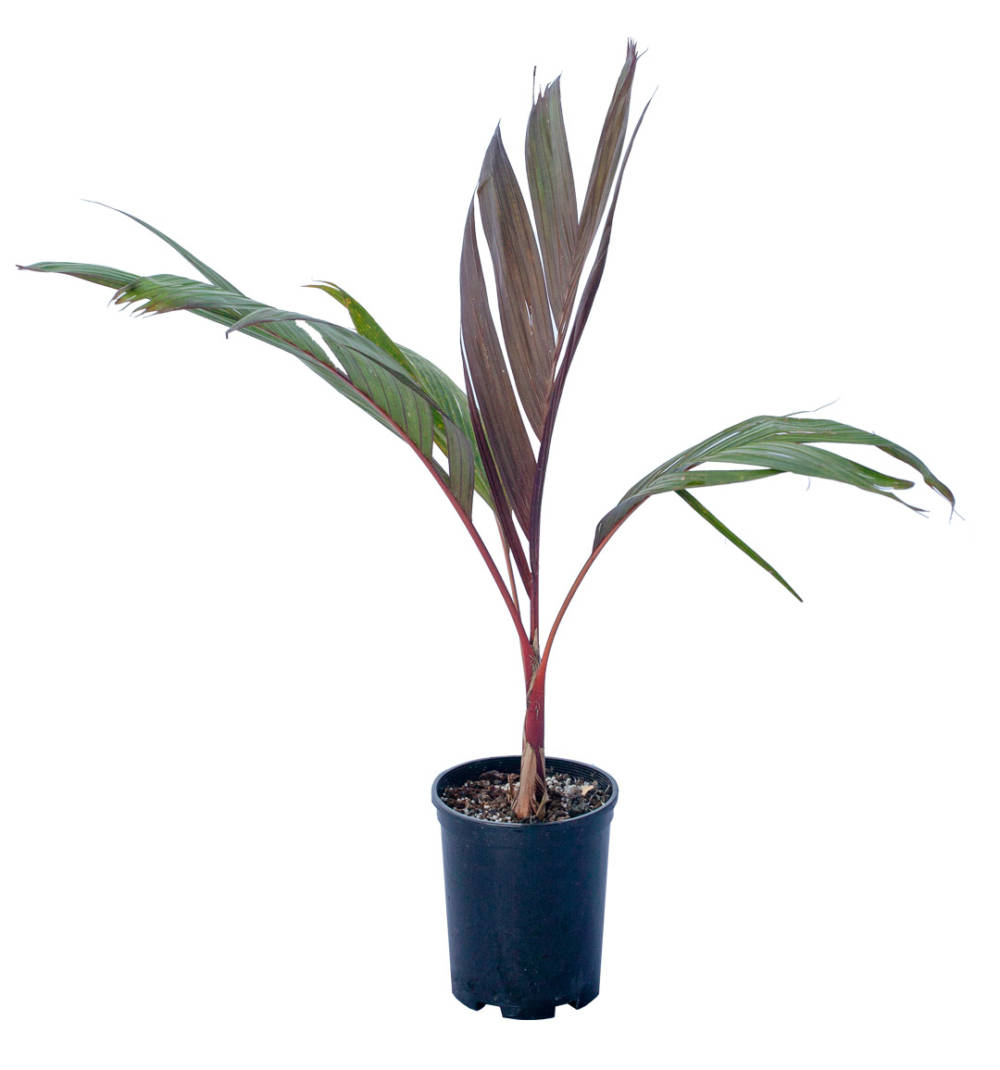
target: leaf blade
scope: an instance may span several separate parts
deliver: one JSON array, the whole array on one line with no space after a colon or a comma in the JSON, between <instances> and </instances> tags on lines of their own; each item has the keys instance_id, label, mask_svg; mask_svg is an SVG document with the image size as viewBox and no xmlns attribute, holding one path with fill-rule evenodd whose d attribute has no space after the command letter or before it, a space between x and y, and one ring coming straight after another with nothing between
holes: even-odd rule
<instances>
[{"instance_id":1,"label":"leaf blade","mask_svg":"<svg viewBox=\"0 0 1000 1070\"><path fill-rule=\"evenodd\" d=\"M834 480L891 498L916 511L923 512L892 493L892 489L910 489L914 482L876 471L831 451L818 448L812 443L821 442L875 446L918 471L926 483L954 507L955 501L951 490L914 454L888 439L836 421L766 416L757 416L728 427L675 456L649 473L630 488L619 502L598 523L595 545L620 521L651 495L666 492L685 492L699 484L685 482L682 477L701 475L710 479L704 485L737 482L788 472ZM743 470L743 479L736 478L735 472L698 468L706 463L735 463L760 466ZM724 534L722 525L713 523Z\"/></svg>"},{"instance_id":2,"label":"leaf blade","mask_svg":"<svg viewBox=\"0 0 1000 1070\"><path fill-rule=\"evenodd\" d=\"M763 415L750 418L728 427L673 457L643 479L649 478L660 472L681 470L718 459L725 451L763 445L824 443L850 445L872 445L917 471L928 486L947 500L954 510L954 494L929 468L919 457L887 438L837 421L785 416L781 417Z\"/></svg>"},{"instance_id":3,"label":"leaf blade","mask_svg":"<svg viewBox=\"0 0 1000 1070\"><path fill-rule=\"evenodd\" d=\"M478 443L484 463L489 467L489 457L495 464L503 499L514 513L524 530L529 526L532 481L534 477L535 460L530 441L520 415L490 309L475 231L474 200L467 214L460 265L461 341L470 407L477 409L483 437ZM496 503L498 488L490 486Z\"/></svg>"},{"instance_id":4,"label":"leaf blade","mask_svg":"<svg viewBox=\"0 0 1000 1070\"><path fill-rule=\"evenodd\" d=\"M772 576L801 603L802 597L774 567L755 551L703 505L695 496L684 490L677 490L678 496L698 514L752 560Z\"/></svg>"},{"instance_id":5,"label":"leaf blade","mask_svg":"<svg viewBox=\"0 0 1000 1070\"><path fill-rule=\"evenodd\" d=\"M242 292L224 277L191 253L174 240L149 223L130 213L99 201L90 201L90 203L103 207L127 217L157 236L176 251L209 281L220 288L242 295Z\"/></svg>"},{"instance_id":6,"label":"leaf blade","mask_svg":"<svg viewBox=\"0 0 1000 1070\"><path fill-rule=\"evenodd\" d=\"M483 229L491 256L496 284L500 322L512 375L527 419L537 435L541 435L554 368L555 339L539 250L520 188L503 145L498 127L484 157L478 189L478 195Z\"/></svg>"},{"instance_id":7,"label":"leaf blade","mask_svg":"<svg viewBox=\"0 0 1000 1070\"><path fill-rule=\"evenodd\" d=\"M591 311L606 267L613 225L624 173L637 135L649 106L648 101L634 128L619 169L610 206L605 221L596 256L581 295L579 306L567 339L565 353L558 377L563 379L573 359ZM557 405L561 397L561 384L552 401Z\"/></svg>"},{"instance_id":8,"label":"leaf blade","mask_svg":"<svg viewBox=\"0 0 1000 1070\"><path fill-rule=\"evenodd\" d=\"M187 311L251 335L292 353L329 384L389 430L410 440L427 460L431 460L434 403L376 348L360 335L324 321L317 321L329 331L323 341L337 345L357 371L358 383L334 365L322 348L294 321L315 319L277 309L206 282L173 275L141 276L95 265L66 262L41 262L24 269L70 275L114 289L113 303L136 308L140 313L161 314L172 311ZM470 515L473 486L472 444L450 419L445 420L449 445L455 460L454 471L449 457L449 487L466 515ZM378 357L387 363L380 367Z\"/></svg>"},{"instance_id":9,"label":"leaf blade","mask_svg":"<svg viewBox=\"0 0 1000 1070\"><path fill-rule=\"evenodd\" d=\"M285 320L300 321L310 324L342 364L351 382L379 409L386 413L426 458L431 459L435 440L435 418L440 420L443 448L449 460L446 482L465 514L471 516L475 479L474 443L406 370L380 347L363 336L319 317L262 306L233 325L230 330L243 330L265 323L278 323Z\"/></svg>"},{"instance_id":10,"label":"leaf blade","mask_svg":"<svg viewBox=\"0 0 1000 1070\"><path fill-rule=\"evenodd\" d=\"M664 493L677 492L688 489L746 482L778 475L779 471L771 469L738 469L734 470L702 470L665 473L650 482L641 491L624 496L599 522L595 531L593 546L597 547L625 517L650 497Z\"/></svg>"},{"instance_id":11,"label":"leaf blade","mask_svg":"<svg viewBox=\"0 0 1000 1070\"><path fill-rule=\"evenodd\" d=\"M571 289L579 232L578 208L573 173L561 103L560 81L558 77L540 93L531 110L525 140L525 156L529 190L542 259L549 302L555 322L559 324Z\"/></svg>"},{"instance_id":12,"label":"leaf blade","mask_svg":"<svg viewBox=\"0 0 1000 1070\"><path fill-rule=\"evenodd\" d=\"M627 46L626 60L620 73L602 129L580 215L580 239L584 249L589 249L595 235L608 198L625 140L632 88L638 57L635 42L630 40Z\"/></svg>"},{"instance_id":13,"label":"leaf blade","mask_svg":"<svg viewBox=\"0 0 1000 1070\"><path fill-rule=\"evenodd\" d=\"M444 371L427 359L394 341L365 307L342 288L334 283L323 281L307 286L326 293L347 309L357 332L384 352L412 377L440 408L441 412L434 415L434 440L452 463L453 442L463 454L454 460L461 468L467 461L462 443L451 434L441 415L446 415L462 432L472 445L472 460L475 489L492 510L493 504L481 457L477 447L466 395Z\"/></svg>"},{"instance_id":14,"label":"leaf blade","mask_svg":"<svg viewBox=\"0 0 1000 1070\"><path fill-rule=\"evenodd\" d=\"M836 481L901 501L891 489L909 489L914 485L912 481L887 475L819 447L788 442L776 444L766 444L721 450L713 458L719 462L769 466L784 472Z\"/></svg>"}]
</instances>

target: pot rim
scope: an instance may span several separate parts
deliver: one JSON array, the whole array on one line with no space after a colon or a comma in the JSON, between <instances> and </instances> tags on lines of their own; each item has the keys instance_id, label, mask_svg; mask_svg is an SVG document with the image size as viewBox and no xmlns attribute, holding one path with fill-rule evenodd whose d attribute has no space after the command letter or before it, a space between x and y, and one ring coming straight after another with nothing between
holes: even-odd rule
<instances>
[{"instance_id":1,"label":"pot rim","mask_svg":"<svg viewBox=\"0 0 1000 1070\"><path fill-rule=\"evenodd\" d=\"M470 760L458 763L440 772L433 781L431 793L432 801L440 816L480 828L512 830L512 834L544 830L551 831L576 825L581 822L603 815L610 815L618 800L618 785L616 779L603 769L588 762L545 756L546 765L582 767L604 778L610 785L610 793L606 802L598 808L557 822L498 822L464 814L448 806L440 796L441 781L457 771L470 766L480 766L484 769L497 762L520 764L520 755L505 755Z\"/></svg>"}]
</instances>

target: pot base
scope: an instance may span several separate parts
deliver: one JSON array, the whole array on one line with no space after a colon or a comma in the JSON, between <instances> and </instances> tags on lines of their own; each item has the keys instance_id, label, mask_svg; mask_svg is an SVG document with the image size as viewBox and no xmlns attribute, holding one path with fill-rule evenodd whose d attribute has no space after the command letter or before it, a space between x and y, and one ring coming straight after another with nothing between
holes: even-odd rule
<instances>
[{"instance_id":1,"label":"pot base","mask_svg":"<svg viewBox=\"0 0 1000 1070\"><path fill-rule=\"evenodd\" d=\"M577 999L569 1000L562 1003L537 1002L524 1004L493 1004L499 1007L502 1017L518 1020L540 1020L554 1017L556 1007L565 1005L579 1010L594 1000L600 992L595 990ZM475 1011L483 1009L488 1003L453 991L457 1000L465 1006Z\"/></svg>"}]
</instances>

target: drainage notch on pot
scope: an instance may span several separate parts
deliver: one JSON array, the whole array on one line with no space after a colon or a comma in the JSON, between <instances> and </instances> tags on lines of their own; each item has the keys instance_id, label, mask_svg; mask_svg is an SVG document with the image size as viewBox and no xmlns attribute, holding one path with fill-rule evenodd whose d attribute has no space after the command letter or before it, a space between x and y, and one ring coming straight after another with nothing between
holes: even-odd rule
<instances>
[{"instance_id":1,"label":"drainage notch on pot","mask_svg":"<svg viewBox=\"0 0 1000 1070\"><path fill-rule=\"evenodd\" d=\"M578 1009L593 1001L599 990L610 823L618 796L616 781L601 769L571 761L546 757L546 771L583 775L608 789L608 800L601 808L561 821L535 824L492 822L466 816L448 807L441 797L444 789L477 777L484 771L519 772L519 755L466 762L438 775L431 793L441 826L453 995L475 1011L487 1004L499 1006L504 1017L519 1019L552 1018L556 1006L567 1003Z\"/></svg>"}]
</instances>

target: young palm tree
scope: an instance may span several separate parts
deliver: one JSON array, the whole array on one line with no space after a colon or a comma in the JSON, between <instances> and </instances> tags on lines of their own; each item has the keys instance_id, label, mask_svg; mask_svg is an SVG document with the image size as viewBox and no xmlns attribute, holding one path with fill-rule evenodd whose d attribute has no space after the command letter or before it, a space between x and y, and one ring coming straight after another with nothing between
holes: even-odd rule
<instances>
[{"instance_id":1,"label":"young palm tree","mask_svg":"<svg viewBox=\"0 0 1000 1070\"><path fill-rule=\"evenodd\" d=\"M460 263L462 361L465 391L434 364L390 338L365 308L339 286L326 282L314 284L346 309L355 328L259 303L150 224L134 219L173 247L203 278L195 279L166 274L142 276L95 264L38 262L26 270L68 274L115 290L114 301L148 314L185 310L289 352L409 446L452 505L483 558L512 621L519 642L526 696L520 780L513 813L519 819L543 816L546 804L544 734L545 681L551 645L571 599L599 554L626 519L651 495L672 492L798 598L783 577L711 512L693 492L700 488L772 477L784 472L835 480L900 501L895 492L913 487L912 481L884 474L826 449L823 445L869 445L908 465L954 506L952 492L913 454L881 436L826 419L760 415L738 423L673 456L633 485L598 523L592 548L544 637L539 617L542 501L551 442L564 386L603 275L624 170L645 108L626 141L637 52L631 41L601 131L582 202L578 199L564 125L558 79L538 94L529 116L525 144L529 210L497 129L489 144L466 220ZM499 562L490 554L472 513L476 495L493 515L503 551ZM492 267L500 325L494 321L477 238L477 210Z\"/></svg>"}]
</instances>

